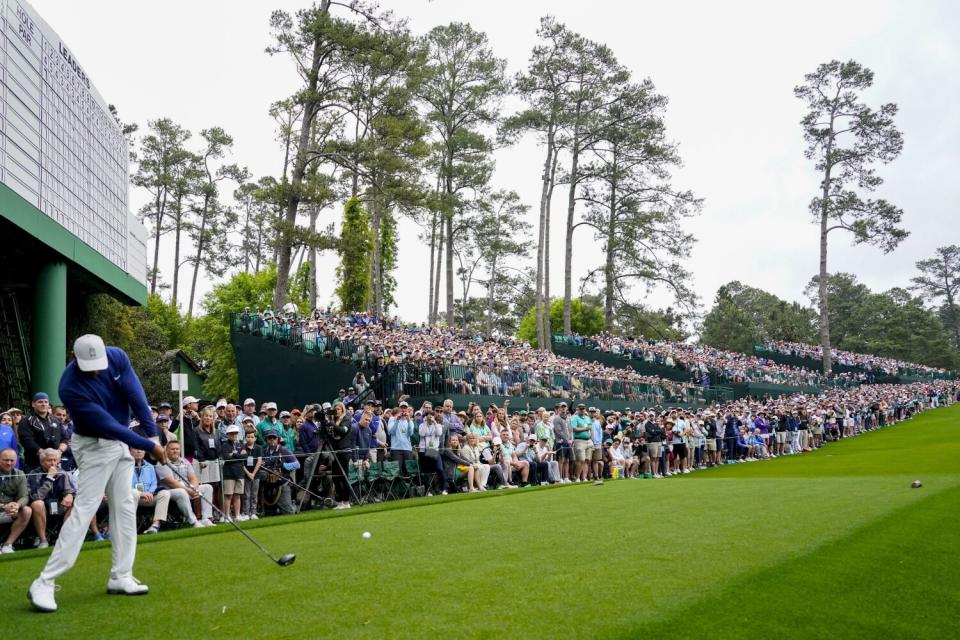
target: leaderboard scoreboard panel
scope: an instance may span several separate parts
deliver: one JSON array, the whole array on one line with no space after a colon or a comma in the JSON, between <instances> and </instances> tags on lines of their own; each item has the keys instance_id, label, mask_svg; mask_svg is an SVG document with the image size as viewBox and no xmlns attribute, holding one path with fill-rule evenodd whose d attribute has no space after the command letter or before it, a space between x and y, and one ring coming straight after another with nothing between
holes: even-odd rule
<instances>
[{"instance_id":1,"label":"leaderboard scoreboard panel","mask_svg":"<svg viewBox=\"0 0 960 640\"><path fill-rule=\"evenodd\" d=\"M25 1L1 0L3 37L0 41L0 181L121 269L145 282L145 236L142 226L128 211L128 148L126 139L107 106L92 84L85 68L68 47Z\"/></svg>"}]
</instances>

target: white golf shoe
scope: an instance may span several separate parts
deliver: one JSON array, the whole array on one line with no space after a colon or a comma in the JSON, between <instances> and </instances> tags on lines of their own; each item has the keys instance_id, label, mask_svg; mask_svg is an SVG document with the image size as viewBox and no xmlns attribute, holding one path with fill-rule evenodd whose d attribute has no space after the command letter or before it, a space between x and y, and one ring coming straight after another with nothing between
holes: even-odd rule
<instances>
[{"instance_id":1,"label":"white golf shoe","mask_svg":"<svg viewBox=\"0 0 960 640\"><path fill-rule=\"evenodd\" d=\"M149 591L148 586L141 583L132 576L127 576L120 578L111 575L107 585L107 593L118 595L146 595Z\"/></svg>"},{"instance_id":2,"label":"white golf shoe","mask_svg":"<svg viewBox=\"0 0 960 640\"><path fill-rule=\"evenodd\" d=\"M28 591L28 596L31 603L35 610L47 613L57 611L57 604L55 598L55 592L58 588L54 582L49 582L37 577L31 585Z\"/></svg>"}]
</instances>

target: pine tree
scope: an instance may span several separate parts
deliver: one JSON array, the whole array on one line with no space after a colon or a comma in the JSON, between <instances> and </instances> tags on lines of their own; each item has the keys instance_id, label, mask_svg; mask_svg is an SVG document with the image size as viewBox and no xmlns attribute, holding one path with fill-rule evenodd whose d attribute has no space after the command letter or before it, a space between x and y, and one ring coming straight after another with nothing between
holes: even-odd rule
<instances>
[{"instance_id":1,"label":"pine tree","mask_svg":"<svg viewBox=\"0 0 960 640\"><path fill-rule=\"evenodd\" d=\"M348 200L345 207L339 246L340 263L336 271L339 284L336 291L343 312L363 311L366 307L370 288L369 274L373 241L369 223L369 218L357 197Z\"/></svg>"}]
</instances>

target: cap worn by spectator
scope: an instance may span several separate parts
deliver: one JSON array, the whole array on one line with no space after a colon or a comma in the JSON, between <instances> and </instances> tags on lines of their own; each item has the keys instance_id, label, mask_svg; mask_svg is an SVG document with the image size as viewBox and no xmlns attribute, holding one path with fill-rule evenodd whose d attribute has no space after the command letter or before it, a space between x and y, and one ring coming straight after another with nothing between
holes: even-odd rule
<instances>
[{"instance_id":1,"label":"cap worn by spectator","mask_svg":"<svg viewBox=\"0 0 960 640\"><path fill-rule=\"evenodd\" d=\"M324 402L321 408L324 410L328 410L328 409L332 408L332 407L331 403L327 402Z\"/></svg>"},{"instance_id":2,"label":"cap worn by spectator","mask_svg":"<svg viewBox=\"0 0 960 640\"><path fill-rule=\"evenodd\" d=\"M532 441L536 441L536 437L533 433L528 436L528 440Z\"/></svg>"},{"instance_id":3,"label":"cap worn by spectator","mask_svg":"<svg viewBox=\"0 0 960 640\"><path fill-rule=\"evenodd\" d=\"M240 428L239 426L235 424L230 424L232 425L227 426L224 433L228 434L235 433L239 434L240 432Z\"/></svg>"},{"instance_id":4,"label":"cap worn by spectator","mask_svg":"<svg viewBox=\"0 0 960 640\"><path fill-rule=\"evenodd\" d=\"M163 402L158 405L159 410L160 409L171 409L172 407L170 403L166 402Z\"/></svg>"},{"instance_id":5,"label":"cap worn by spectator","mask_svg":"<svg viewBox=\"0 0 960 640\"><path fill-rule=\"evenodd\" d=\"M292 416L297 416L301 415L301 411L299 408L295 408L290 412Z\"/></svg>"},{"instance_id":6,"label":"cap worn by spectator","mask_svg":"<svg viewBox=\"0 0 960 640\"><path fill-rule=\"evenodd\" d=\"M226 408L227 404L225 400L219 400L216 404L216 408L218 409L222 408Z\"/></svg>"},{"instance_id":7,"label":"cap worn by spectator","mask_svg":"<svg viewBox=\"0 0 960 640\"><path fill-rule=\"evenodd\" d=\"M287 418L291 417L291 413L287 411L282 411L279 415L280 418Z\"/></svg>"},{"instance_id":8,"label":"cap worn by spectator","mask_svg":"<svg viewBox=\"0 0 960 640\"><path fill-rule=\"evenodd\" d=\"M270 429L265 432L264 436L265 438L269 438L273 437L275 438L279 438L279 432L275 429Z\"/></svg>"},{"instance_id":9,"label":"cap worn by spectator","mask_svg":"<svg viewBox=\"0 0 960 640\"><path fill-rule=\"evenodd\" d=\"M275 402L267 402L265 408L267 410L277 410L277 406Z\"/></svg>"},{"instance_id":10,"label":"cap worn by spectator","mask_svg":"<svg viewBox=\"0 0 960 640\"><path fill-rule=\"evenodd\" d=\"M242 422L244 423L248 423L252 424L255 422L252 417L248 416L247 416L243 418Z\"/></svg>"},{"instance_id":11,"label":"cap worn by spectator","mask_svg":"<svg viewBox=\"0 0 960 640\"><path fill-rule=\"evenodd\" d=\"M182 406L186 406L190 404L199 402L200 401L196 398L192 396L188 396L184 398L183 399Z\"/></svg>"},{"instance_id":12,"label":"cap worn by spectator","mask_svg":"<svg viewBox=\"0 0 960 640\"><path fill-rule=\"evenodd\" d=\"M154 420L158 423L164 422L165 423L170 422L170 418L168 416L164 415L160 415Z\"/></svg>"},{"instance_id":13,"label":"cap worn by spectator","mask_svg":"<svg viewBox=\"0 0 960 640\"><path fill-rule=\"evenodd\" d=\"M497 437L495 438L493 438L492 443L495 445L500 445L503 443L502 442L501 438Z\"/></svg>"},{"instance_id":14,"label":"cap worn by spectator","mask_svg":"<svg viewBox=\"0 0 960 640\"><path fill-rule=\"evenodd\" d=\"M252 398L248 398L244 401L243 406L253 405L254 407L256 404L255 400Z\"/></svg>"},{"instance_id":15,"label":"cap worn by spectator","mask_svg":"<svg viewBox=\"0 0 960 640\"><path fill-rule=\"evenodd\" d=\"M43 392L36 392L32 397L32 401L48 400L49 402L49 397L47 393Z\"/></svg>"}]
</instances>

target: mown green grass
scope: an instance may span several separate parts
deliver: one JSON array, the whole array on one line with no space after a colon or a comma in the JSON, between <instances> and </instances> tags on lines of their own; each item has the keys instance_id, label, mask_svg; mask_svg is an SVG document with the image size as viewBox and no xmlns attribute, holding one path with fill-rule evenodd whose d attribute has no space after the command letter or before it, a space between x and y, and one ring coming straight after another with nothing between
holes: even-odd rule
<instances>
[{"instance_id":1,"label":"mown green grass","mask_svg":"<svg viewBox=\"0 0 960 640\"><path fill-rule=\"evenodd\" d=\"M0 603L0 616L20 638L85 636L93 638L170 635L269 637L465 637L518 634L632 638L655 632L661 637L956 637L960 566L956 550L960 515L960 465L957 461L960 407L929 412L915 420L805 454L762 463L743 464L669 480L608 482L602 487L587 485L415 501L259 524L250 531L276 553L296 552L297 563L285 569L270 564L236 533L225 529L160 535L140 546L136 573L153 591L144 599L104 595L110 550L99 545L83 552L77 567L60 580L60 612L44 617L29 611L24 592L45 559L38 551L0 562L5 597ZM924 480L923 490L908 487L914 476Z\"/></svg>"}]
</instances>

